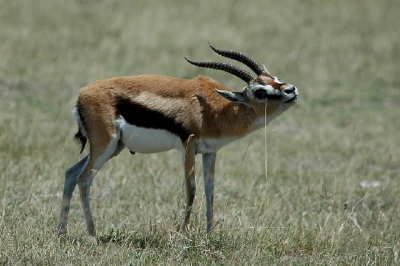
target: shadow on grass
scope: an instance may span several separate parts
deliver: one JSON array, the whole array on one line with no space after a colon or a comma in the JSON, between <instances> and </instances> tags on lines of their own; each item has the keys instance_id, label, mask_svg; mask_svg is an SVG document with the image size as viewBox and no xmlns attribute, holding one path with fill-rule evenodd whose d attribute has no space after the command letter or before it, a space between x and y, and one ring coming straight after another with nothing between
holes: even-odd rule
<instances>
[{"instance_id":1,"label":"shadow on grass","mask_svg":"<svg viewBox=\"0 0 400 266\"><path fill-rule=\"evenodd\" d=\"M146 250L147 253L154 253L158 256L168 258L169 262L200 261L206 264L218 262L220 263L226 260L223 250L226 249L226 243L220 239L209 238L207 235L199 232L193 232L187 236L175 230L158 230L143 232L125 232L119 229L112 229L107 233L98 237L98 245L115 245L122 247L135 248L137 253Z\"/></svg>"},{"instance_id":2,"label":"shadow on grass","mask_svg":"<svg viewBox=\"0 0 400 266\"><path fill-rule=\"evenodd\" d=\"M145 249L146 247L155 248L159 248L163 247L166 241L164 236L159 232L153 232L145 234L138 232L133 231L129 232L123 231L125 230L111 228L108 232L104 234L97 237L97 244L109 244L113 243L114 244L128 246L140 249Z\"/></svg>"},{"instance_id":3,"label":"shadow on grass","mask_svg":"<svg viewBox=\"0 0 400 266\"><path fill-rule=\"evenodd\" d=\"M98 236L97 240L99 244L109 244L111 243L121 245L126 245L136 247L134 248L144 249L148 246L158 246L157 242L160 243L160 238L155 237L154 235L150 235L146 236L135 232L125 232L121 230L117 229L110 229L110 231L104 235Z\"/></svg>"}]
</instances>

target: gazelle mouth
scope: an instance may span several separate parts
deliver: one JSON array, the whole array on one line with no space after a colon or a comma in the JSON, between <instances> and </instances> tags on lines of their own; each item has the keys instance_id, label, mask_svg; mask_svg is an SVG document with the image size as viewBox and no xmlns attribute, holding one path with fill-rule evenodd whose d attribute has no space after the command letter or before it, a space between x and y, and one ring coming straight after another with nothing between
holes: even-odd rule
<instances>
[{"instance_id":1,"label":"gazelle mouth","mask_svg":"<svg viewBox=\"0 0 400 266\"><path fill-rule=\"evenodd\" d=\"M296 103L298 99L298 97L296 94L293 98L288 100L282 103Z\"/></svg>"}]
</instances>

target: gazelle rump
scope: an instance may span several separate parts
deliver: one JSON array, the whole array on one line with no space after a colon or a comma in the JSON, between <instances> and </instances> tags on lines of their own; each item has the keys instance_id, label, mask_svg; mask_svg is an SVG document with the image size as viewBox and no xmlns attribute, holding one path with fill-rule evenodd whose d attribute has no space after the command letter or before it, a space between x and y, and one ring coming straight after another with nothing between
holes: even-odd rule
<instances>
[{"instance_id":1,"label":"gazelle rump","mask_svg":"<svg viewBox=\"0 0 400 266\"><path fill-rule=\"evenodd\" d=\"M93 82L80 90L75 112L79 130L75 137L81 142L83 151L88 140L89 146L89 154L65 171L65 180L58 232L60 236L66 234L68 216L72 194L77 184L89 234L95 236L96 232L90 208L89 195L91 183L95 175L108 160L116 156L126 147L133 153L153 153L176 149L181 151L182 155L186 195L185 212L181 230L186 231L196 190L195 175L195 154L202 154L204 182L206 201L207 233L211 233L213 216L214 172L217 151L227 144L263 127L297 102L298 92L295 86L282 82L268 72L266 68L242 53L218 49L210 45L213 50L220 55L243 63L255 72L256 76L238 67L224 63L187 61L195 66L225 71L241 79L247 84L242 92L234 92L223 85L205 76L200 76L189 80L157 75L149 75L118 77Z\"/></svg>"}]
</instances>

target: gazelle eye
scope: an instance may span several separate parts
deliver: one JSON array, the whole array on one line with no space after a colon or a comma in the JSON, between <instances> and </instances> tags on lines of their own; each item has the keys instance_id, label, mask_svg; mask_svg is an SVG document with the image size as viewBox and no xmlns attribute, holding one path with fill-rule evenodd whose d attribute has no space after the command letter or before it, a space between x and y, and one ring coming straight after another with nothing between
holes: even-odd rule
<instances>
[{"instance_id":1,"label":"gazelle eye","mask_svg":"<svg viewBox=\"0 0 400 266\"><path fill-rule=\"evenodd\" d=\"M258 90L254 91L254 96L258 99L259 99L263 100L267 98L267 91L264 89L256 89Z\"/></svg>"}]
</instances>

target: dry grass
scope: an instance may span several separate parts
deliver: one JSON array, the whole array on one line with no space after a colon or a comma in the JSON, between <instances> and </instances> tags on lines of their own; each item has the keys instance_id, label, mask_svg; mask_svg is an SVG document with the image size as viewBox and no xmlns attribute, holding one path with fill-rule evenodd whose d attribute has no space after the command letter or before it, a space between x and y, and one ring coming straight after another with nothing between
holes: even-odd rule
<instances>
[{"instance_id":1,"label":"dry grass","mask_svg":"<svg viewBox=\"0 0 400 266\"><path fill-rule=\"evenodd\" d=\"M400 246L399 180L400 170L400 101L399 80L400 38L398 32L400 3L396 1L294 0L274 1L201 1L191 4L181 0L154 3L147 1L124 2L118 1L17 1L1 1L0 20L0 131L0 265L91 265L182 264L371 265L392 265L398 263ZM161 154L131 156L127 151L108 163L96 177L92 190L92 206L101 244L95 244L87 235L79 199L76 194L72 201L68 239L60 242L56 235L64 170L76 161L79 148L71 139L77 128L70 113L80 86L94 80L111 76L156 73L181 77L192 77L202 73L238 90L245 84L229 75L191 67L183 60L184 56L202 60L222 59L213 54L207 46L208 41L219 47L240 50L265 63L271 72L284 80L297 85L300 90L300 103L268 126L268 180L265 173L264 131L260 131L222 150L218 155L215 203L215 232L209 240L205 236L204 198L202 194L201 167L197 168L199 185L189 239L175 231L182 218L184 195L179 153L173 151Z\"/></svg>"}]
</instances>

